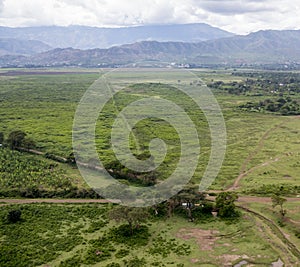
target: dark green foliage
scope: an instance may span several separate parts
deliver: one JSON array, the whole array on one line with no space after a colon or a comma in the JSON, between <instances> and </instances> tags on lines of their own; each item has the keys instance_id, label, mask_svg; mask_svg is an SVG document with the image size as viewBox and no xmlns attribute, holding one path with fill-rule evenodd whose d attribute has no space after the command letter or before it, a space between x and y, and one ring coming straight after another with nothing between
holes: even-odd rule
<instances>
[{"instance_id":1,"label":"dark green foliage","mask_svg":"<svg viewBox=\"0 0 300 267\"><path fill-rule=\"evenodd\" d=\"M225 83L221 81L217 81L208 85L212 88L221 90L226 91L231 94L240 95L240 94L249 95L257 95L255 96L264 95L278 95L286 93L293 95L299 93L300 93L300 89L298 85L300 82L300 78L299 73L293 72L276 72L267 71L263 72L235 72L231 74L234 76L243 77L247 78L240 82L231 82Z\"/></svg>"},{"instance_id":2,"label":"dark green foliage","mask_svg":"<svg viewBox=\"0 0 300 267\"><path fill-rule=\"evenodd\" d=\"M126 267L142 267L147 266L147 261L143 258L141 258L141 259L135 256L135 257L132 258L128 260L124 260L124 263Z\"/></svg>"},{"instance_id":3,"label":"dark green foliage","mask_svg":"<svg viewBox=\"0 0 300 267\"><path fill-rule=\"evenodd\" d=\"M268 112L275 113L287 116L292 115L300 115L300 105L299 98L300 88L299 90L300 77L299 73L285 72L269 72L236 72L232 74L235 76L244 77L243 81L239 82L235 81L226 83L221 81L217 81L210 84L208 86L218 91L225 92L235 95L243 95L257 97L264 97L264 100L258 101L248 101L245 104L239 105L239 109L255 112ZM269 99L265 97L269 95Z\"/></svg>"},{"instance_id":4,"label":"dark green foliage","mask_svg":"<svg viewBox=\"0 0 300 267\"><path fill-rule=\"evenodd\" d=\"M212 212L214 208L214 206L212 202L204 201L200 204L200 206L194 208L193 213L194 218L197 220L197 219L201 221L202 220L210 219L214 216L212 216Z\"/></svg>"},{"instance_id":5,"label":"dark green foliage","mask_svg":"<svg viewBox=\"0 0 300 267\"><path fill-rule=\"evenodd\" d=\"M135 246L139 247L142 246L146 246L150 237L150 233L149 232L148 227L143 225L137 228L132 232L130 227L128 226L130 225L120 225L122 226L112 228L107 234L107 238L112 241L121 244L125 244L129 246Z\"/></svg>"},{"instance_id":6,"label":"dark green foliage","mask_svg":"<svg viewBox=\"0 0 300 267\"><path fill-rule=\"evenodd\" d=\"M139 186L151 186L156 184L157 174L158 176L157 172L153 171L146 173L144 173L136 172L125 167L119 162L119 161L115 160L113 161L105 164L105 167L113 178L120 180L125 180L131 183L132 184ZM142 158L138 156L136 157L140 160L142 160Z\"/></svg>"},{"instance_id":7,"label":"dark green foliage","mask_svg":"<svg viewBox=\"0 0 300 267\"><path fill-rule=\"evenodd\" d=\"M109 264L108 264L104 267L120 267L122 266L118 263L111 263Z\"/></svg>"},{"instance_id":8,"label":"dark green foliage","mask_svg":"<svg viewBox=\"0 0 300 267\"><path fill-rule=\"evenodd\" d=\"M3 144L4 142L4 133L2 132L0 132L0 144Z\"/></svg>"},{"instance_id":9,"label":"dark green foliage","mask_svg":"<svg viewBox=\"0 0 300 267\"><path fill-rule=\"evenodd\" d=\"M7 217L7 221L10 223L15 223L21 221L21 217L22 213L20 210L11 210L10 212L9 210Z\"/></svg>"},{"instance_id":10,"label":"dark green foliage","mask_svg":"<svg viewBox=\"0 0 300 267\"><path fill-rule=\"evenodd\" d=\"M234 203L238 198L237 194L233 192L223 192L219 194L216 199L216 209L218 212L218 216L221 218L234 218L238 216L238 212L236 210L235 203Z\"/></svg>"},{"instance_id":11,"label":"dark green foliage","mask_svg":"<svg viewBox=\"0 0 300 267\"><path fill-rule=\"evenodd\" d=\"M80 257L79 256L75 256L73 257L68 259L60 263L59 267L80 267L81 265Z\"/></svg>"},{"instance_id":12,"label":"dark green foliage","mask_svg":"<svg viewBox=\"0 0 300 267\"><path fill-rule=\"evenodd\" d=\"M123 258L127 256L128 254L129 256L130 251L126 249L122 249L118 251L115 255L116 258Z\"/></svg>"},{"instance_id":13,"label":"dark green foliage","mask_svg":"<svg viewBox=\"0 0 300 267\"><path fill-rule=\"evenodd\" d=\"M109 212L109 218L118 222L126 221L128 223L131 234L132 235L135 230L140 228L140 224L144 222L148 219L149 215L148 210L144 208L140 208L123 206L117 206Z\"/></svg>"},{"instance_id":14,"label":"dark green foliage","mask_svg":"<svg viewBox=\"0 0 300 267\"><path fill-rule=\"evenodd\" d=\"M151 208L151 212L152 216L151 217L155 219L156 218L166 218L168 209L167 204L168 203L161 203L156 205Z\"/></svg>"},{"instance_id":15,"label":"dark green foliage","mask_svg":"<svg viewBox=\"0 0 300 267\"><path fill-rule=\"evenodd\" d=\"M262 185L261 187L255 188L248 190L244 190L243 193L249 195L249 194L266 196L270 196L270 198L273 194L277 194L279 192L281 196L287 196L291 195L291 196L300 194L300 186L295 185L281 184L271 184L269 185Z\"/></svg>"},{"instance_id":16,"label":"dark green foliage","mask_svg":"<svg viewBox=\"0 0 300 267\"><path fill-rule=\"evenodd\" d=\"M160 234L158 237L153 240L153 244L151 248L147 251L152 255L154 256L156 255L160 255L165 258L169 256L170 254L174 254L178 256L188 256L191 252L190 246L186 244L179 244L179 242L174 239L168 240L163 237Z\"/></svg>"},{"instance_id":17,"label":"dark green foliage","mask_svg":"<svg viewBox=\"0 0 300 267\"><path fill-rule=\"evenodd\" d=\"M6 141L8 145L11 149L15 149L22 146L23 143L25 139L26 135L26 133L20 130L18 130L10 132Z\"/></svg>"},{"instance_id":18,"label":"dark green foliage","mask_svg":"<svg viewBox=\"0 0 300 267\"><path fill-rule=\"evenodd\" d=\"M278 113L282 115L299 115L300 113L300 105L296 100L292 100L289 96L289 98L280 98L275 100L267 99L263 101L257 102L259 103L249 102L247 103L239 106L239 108L250 111L266 111L274 113Z\"/></svg>"}]
</instances>

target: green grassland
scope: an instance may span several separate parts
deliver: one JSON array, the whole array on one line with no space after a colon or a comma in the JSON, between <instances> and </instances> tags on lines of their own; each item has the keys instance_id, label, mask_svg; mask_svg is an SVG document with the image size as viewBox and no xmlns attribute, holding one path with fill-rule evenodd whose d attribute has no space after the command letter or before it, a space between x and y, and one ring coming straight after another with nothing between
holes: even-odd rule
<instances>
[{"instance_id":1,"label":"green grassland","mask_svg":"<svg viewBox=\"0 0 300 267\"><path fill-rule=\"evenodd\" d=\"M279 212L279 207L274 208L271 203L250 203L246 205L256 211L270 219L278 225L282 231L286 233L290 240L299 248L300 244L300 238L299 240L300 232L300 225L299 220L300 218L299 213L300 215L300 201L286 201L283 206L286 211L285 218L282 218Z\"/></svg>"},{"instance_id":2,"label":"green grassland","mask_svg":"<svg viewBox=\"0 0 300 267\"><path fill-rule=\"evenodd\" d=\"M11 131L17 129L23 130L35 140L41 150L60 155L67 156L72 150L71 137L73 119L77 104L84 93L92 82L99 77L99 74L70 74L54 75L34 75L14 76L10 78L5 77L0 80L0 115L0 124L1 130L7 134Z\"/></svg>"},{"instance_id":3,"label":"green grassland","mask_svg":"<svg viewBox=\"0 0 300 267\"><path fill-rule=\"evenodd\" d=\"M141 225L133 236L128 235L128 229L108 219L108 211L113 208L114 204L49 204L7 205L0 200L0 266L44 266L97 266L101 267L176 266L233 266L243 260L253 266L269 266L280 258L289 266L297 266L297 260L271 226L254 214L241 210L241 217L233 221L222 220L218 218L197 216L194 222L187 222L185 211L170 218L152 216L145 225ZM244 174L235 189L240 194L266 196L279 190L284 195L295 196L300 194L299 132L300 120L298 116L285 116L267 111L253 112L238 107L249 102L256 102L279 97L265 93L256 83L254 92L232 94L227 90L232 82L242 83L248 79L248 74L232 75L233 70L194 70L195 74L208 84L218 81L224 82L226 88L211 88L222 109L227 129L227 148L224 162L219 174L210 189L220 190L230 188L240 175ZM23 70L17 73L0 77L0 131L7 137L12 130L23 130L36 142L38 151L68 158L72 150L72 129L74 116L78 103L86 91L104 72L97 70ZM117 88L123 88L106 104L97 121L96 130L96 144L99 157L107 166L114 166L116 159L110 144L111 127L118 113L131 102L150 96L169 100L183 108L195 125L200 138L201 151L199 163L192 180L199 184L209 158L211 141L208 123L203 113L192 100L176 89L176 84L183 84L174 73L165 70L156 78L157 71L146 75L141 70L135 71L128 70L119 73L116 80ZM92 197L76 166L49 159L42 155L33 155L0 147L0 192L7 197ZM135 127L130 137L130 149L136 157L144 159L149 156L149 141L157 136L167 143L168 153L162 164L157 170L157 182L165 179L175 168L180 155L179 139L174 127L162 120L151 118L140 121ZM278 208L273 208L270 203L251 203L245 205L271 219L296 246L300 247L299 212L299 202L289 201L283 205L287 211L285 219L280 218ZM22 211L22 220L16 223L8 223L7 218L8 212L17 209ZM259 74L261 79L272 78L272 74ZM148 79L149 75L155 77L158 82ZM285 90L282 97L288 97L289 93ZM290 96L297 100L298 94Z\"/></svg>"},{"instance_id":4,"label":"green grassland","mask_svg":"<svg viewBox=\"0 0 300 267\"><path fill-rule=\"evenodd\" d=\"M280 248L272 245L264 238L264 233L259 231L256 225L255 218L246 214L242 219L230 224L211 217L194 223L188 223L186 219L178 215L168 219L159 219L154 217L131 236L124 232L124 227L108 221L106 212L113 207L108 204L60 205L35 204L18 206L22 213L22 221L11 225L4 220L8 211L18 207L13 206L5 207L0 207L0 236L1 247L0 256L1 266L110 266L223 266L237 263L243 260L256 265L268 266L280 257L284 257Z\"/></svg>"},{"instance_id":5,"label":"green grassland","mask_svg":"<svg viewBox=\"0 0 300 267\"><path fill-rule=\"evenodd\" d=\"M239 105L252 101L262 100L265 96L249 95L236 95L217 89L212 89L222 109L227 129L227 149L223 166L211 189L226 189L232 185L241 172L252 170L240 183L241 191L250 190L263 185L286 184L293 187L292 194L299 194L299 189L294 186L299 186L299 131L299 118L291 116L287 117L265 112L249 112L238 109ZM70 73L54 73L50 74L46 71L42 71L39 75L30 73L23 75L4 76L0 77L0 132L4 132L6 137L10 131L18 129L25 131L29 136L36 141L38 150L66 157L72 152L72 129L74 114L81 98L92 83L100 77L103 72L88 72L71 70ZM203 114L188 97L165 83L179 83L175 74L164 70L157 79L160 83L146 83L143 71L126 71L119 74L117 81L119 86L124 89L115 95L113 101L108 102L103 111L99 116L97 124L96 140L99 156L104 163L109 165L115 158L109 142L112 122L122 108L133 101L150 96L160 97L171 101L183 107L196 126L200 138L201 152L199 164L193 178L194 182L199 182L207 164L210 151L210 136L207 122ZM148 119L137 124L133 133L135 138L131 139L131 149L135 155L147 156L149 140L154 137L161 137L168 145L168 153L166 159L158 170L158 180L162 180L174 170L179 157L180 149L174 128L163 121ZM246 77L231 74L232 70L220 71L200 70L195 72L204 82L221 81L225 83L245 81ZM71 170L71 179L80 180L80 174L75 170ZM153 77L158 72L153 72Z\"/></svg>"}]
</instances>

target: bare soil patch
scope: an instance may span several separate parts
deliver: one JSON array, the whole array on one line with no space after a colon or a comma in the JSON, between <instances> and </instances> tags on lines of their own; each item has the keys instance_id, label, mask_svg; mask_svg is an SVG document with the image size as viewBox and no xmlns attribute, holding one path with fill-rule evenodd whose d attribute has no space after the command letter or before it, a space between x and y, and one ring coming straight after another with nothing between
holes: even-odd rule
<instances>
[{"instance_id":1,"label":"bare soil patch","mask_svg":"<svg viewBox=\"0 0 300 267\"><path fill-rule=\"evenodd\" d=\"M183 228L181 229L180 229L176 236L179 238L186 240L195 239L200 249L204 251L212 251L215 246L216 241L220 238L216 235L219 234L219 231L213 230L205 230L194 228L186 229L188 228Z\"/></svg>"}]
</instances>

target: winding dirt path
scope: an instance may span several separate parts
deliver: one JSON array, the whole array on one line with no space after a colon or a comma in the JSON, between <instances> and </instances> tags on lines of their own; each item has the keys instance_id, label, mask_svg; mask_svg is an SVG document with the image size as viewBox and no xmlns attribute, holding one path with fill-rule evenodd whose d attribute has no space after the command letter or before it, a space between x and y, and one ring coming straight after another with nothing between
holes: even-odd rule
<instances>
[{"instance_id":1,"label":"winding dirt path","mask_svg":"<svg viewBox=\"0 0 300 267\"><path fill-rule=\"evenodd\" d=\"M271 161L267 161L250 169L247 170L247 166L257 154L261 151L264 146L264 144L267 139L270 135L272 133L288 122L286 121L285 121L275 126L265 132L259 141L255 149L248 156L243 163L241 168L240 173L233 183L234 184L225 190L228 191L232 191L237 190L240 186L240 181L246 176L258 168L265 166L267 166L272 163L276 162L280 160L280 158L275 158L275 159ZM299 119L300 117L300 116L295 116L297 117L294 117L287 121L289 121L295 119Z\"/></svg>"},{"instance_id":2,"label":"winding dirt path","mask_svg":"<svg viewBox=\"0 0 300 267\"><path fill-rule=\"evenodd\" d=\"M230 187L225 190L226 191L233 191L238 189L240 185L240 181L249 174L256 170L257 169L270 165L272 163L277 162L281 159L279 158L275 158L274 160L268 161L256 166L255 166L248 170L239 174L239 175L234 182L234 184Z\"/></svg>"}]
</instances>

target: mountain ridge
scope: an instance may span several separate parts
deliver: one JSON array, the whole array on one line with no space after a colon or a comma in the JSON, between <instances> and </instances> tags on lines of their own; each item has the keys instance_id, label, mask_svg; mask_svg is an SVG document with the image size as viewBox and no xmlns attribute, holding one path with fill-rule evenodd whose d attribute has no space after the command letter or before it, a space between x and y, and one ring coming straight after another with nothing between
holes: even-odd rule
<instances>
[{"instance_id":1,"label":"mountain ridge","mask_svg":"<svg viewBox=\"0 0 300 267\"><path fill-rule=\"evenodd\" d=\"M118 45L122 45L128 43L134 43L139 41L154 40L162 42L165 41L197 42L225 37L233 36L234 34L209 25L204 23L195 23L193 24L178 24L156 25L151 25L116 28L106 28L82 26L75 25L66 27L58 26L51 26L29 27L18 28L0 27L0 36L3 38L12 38L30 40L38 40L47 44L52 47L63 48L72 47L82 49L107 48Z\"/></svg>"},{"instance_id":2,"label":"mountain ridge","mask_svg":"<svg viewBox=\"0 0 300 267\"><path fill-rule=\"evenodd\" d=\"M108 66L132 64L145 61L174 63L183 64L270 64L275 63L284 64L287 62L300 62L300 30L292 30L284 31L268 30L266 31L260 31L243 36L241 35L195 43L173 42L144 41L131 44L125 44L121 46L116 46L106 49L94 49L84 50L69 48L62 49L60 48L34 55L30 57L15 58L8 63L18 65L49 66ZM3 65L6 61L0 58L0 64Z\"/></svg>"},{"instance_id":3,"label":"mountain ridge","mask_svg":"<svg viewBox=\"0 0 300 267\"><path fill-rule=\"evenodd\" d=\"M12 38L2 38L1 36L0 41L0 56L9 55L31 55L49 50L53 49L53 48L46 44L40 41L34 40L23 40Z\"/></svg>"}]
</instances>

